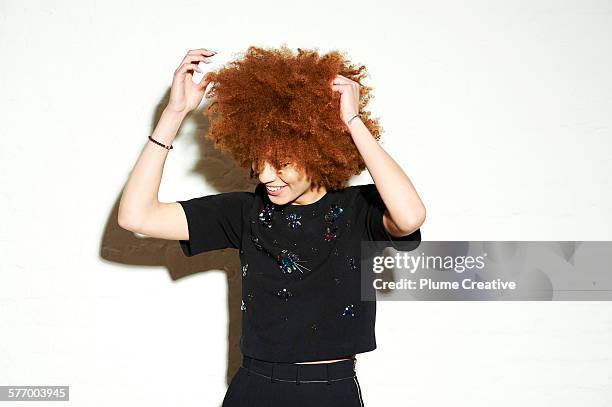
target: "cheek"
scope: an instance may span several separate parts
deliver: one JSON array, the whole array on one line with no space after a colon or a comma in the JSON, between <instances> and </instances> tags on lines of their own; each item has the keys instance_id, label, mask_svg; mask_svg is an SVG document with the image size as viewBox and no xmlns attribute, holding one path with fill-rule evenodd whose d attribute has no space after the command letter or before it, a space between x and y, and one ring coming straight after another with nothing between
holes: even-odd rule
<instances>
[{"instance_id":1,"label":"cheek","mask_svg":"<svg viewBox=\"0 0 612 407\"><path fill-rule=\"evenodd\" d=\"M306 184L307 183L304 176L301 173L293 172L288 179L291 183L298 186L302 184Z\"/></svg>"},{"instance_id":2,"label":"cheek","mask_svg":"<svg viewBox=\"0 0 612 407\"><path fill-rule=\"evenodd\" d=\"M290 173L293 179L299 182L305 180L305 175L302 171L298 171L294 169L292 169Z\"/></svg>"}]
</instances>

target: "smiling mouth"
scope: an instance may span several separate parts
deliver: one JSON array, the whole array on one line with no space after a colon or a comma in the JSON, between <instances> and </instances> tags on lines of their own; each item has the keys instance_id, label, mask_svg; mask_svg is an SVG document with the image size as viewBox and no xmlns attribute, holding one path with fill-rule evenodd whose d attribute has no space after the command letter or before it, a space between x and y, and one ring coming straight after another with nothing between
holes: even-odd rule
<instances>
[{"instance_id":1,"label":"smiling mouth","mask_svg":"<svg viewBox=\"0 0 612 407\"><path fill-rule=\"evenodd\" d=\"M285 184L284 186L274 187L270 186L266 186L267 190L269 190L271 192L279 191L281 189L287 186Z\"/></svg>"}]
</instances>

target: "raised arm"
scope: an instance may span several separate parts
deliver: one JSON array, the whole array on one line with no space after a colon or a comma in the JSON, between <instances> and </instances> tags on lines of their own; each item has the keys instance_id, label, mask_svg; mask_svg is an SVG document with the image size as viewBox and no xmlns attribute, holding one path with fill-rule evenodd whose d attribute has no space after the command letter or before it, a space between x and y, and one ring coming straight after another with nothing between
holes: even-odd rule
<instances>
[{"instance_id":1,"label":"raised arm","mask_svg":"<svg viewBox=\"0 0 612 407\"><path fill-rule=\"evenodd\" d=\"M118 209L118 223L122 228L152 237L172 240L189 239L186 216L181 205L176 202L167 203L159 202L158 194L165 162L169 150L147 139L146 143L133 168L123 189ZM206 76L196 85L192 80L192 71L197 70L199 61L210 63L209 57L216 53L202 48L188 51L174 73L169 102L164 110L151 136L155 140L167 146L171 146L186 115L200 104L209 81Z\"/></svg>"},{"instance_id":2,"label":"raised arm","mask_svg":"<svg viewBox=\"0 0 612 407\"><path fill-rule=\"evenodd\" d=\"M332 83L332 89L341 93L341 115L350 132L354 142L362 157L386 208L383 217L383 223L386 229L391 235L396 237L408 235L420 228L426 218L426 209L408 176L389 154L379 145L359 116L355 117L359 111L359 97L360 93L359 84L338 74Z\"/></svg>"}]
</instances>

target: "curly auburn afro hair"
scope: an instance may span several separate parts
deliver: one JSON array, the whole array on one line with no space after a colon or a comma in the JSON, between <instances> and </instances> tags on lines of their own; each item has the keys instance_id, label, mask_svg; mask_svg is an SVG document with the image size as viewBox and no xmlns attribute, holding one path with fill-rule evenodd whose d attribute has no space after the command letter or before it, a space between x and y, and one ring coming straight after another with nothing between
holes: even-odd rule
<instances>
[{"instance_id":1,"label":"curly auburn afro hair","mask_svg":"<svg viewBox=\"0 0 612 407\"><path fill-rule=\"evenodd\" d=\"M332 90L331 85L336 75L342 75L360 84L361 88L359 104L362 121L375 139L379 141L382 128L365 108L371 97L371 88L362 84L362 80L368 75L365 66L353 66L339 51L333 51L321 56L314 50L298 49L296 55L284 45L277 49L268 49L250 46L242 58L231 61L208 75L212 83L206 98L213 99L204 112L210 123L208 136L214 143L215 147L233 157L239 166L250 170L253 163L259 172L266 160L276 169L289 162L309 178L313 187L323 186L329 190L344 188L351 176L360 174L366 166L340 114L340 93Z\"/></svg>"}]
</instances>

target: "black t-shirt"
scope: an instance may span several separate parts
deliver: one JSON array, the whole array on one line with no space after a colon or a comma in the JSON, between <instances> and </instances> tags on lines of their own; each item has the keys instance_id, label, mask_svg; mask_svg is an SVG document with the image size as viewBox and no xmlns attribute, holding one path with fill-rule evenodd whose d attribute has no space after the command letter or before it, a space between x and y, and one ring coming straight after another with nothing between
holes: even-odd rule
<instances>
[{"instance_id":1,"label":"black t-shirt","mask_svg":"<svg viewBox=\"0 0 612 407\"><path fill-rule=\"evenodd\" d=\"M385 206L374 184L356 185L337 190L330 190L316 202L306 205L276 205L269 200L264 184L259 183L253 192L227 192L179 201L186 214L189 231L189 240L179 240L183 253L189 257L206 251L225 248L240 249L242 284L242 332L240 347L243 354L254 358L279 362L299 362L323 360L374 350L376 346L375 333L376 301L361 301L360 254L362 240L389 241L421 241L420 228L409 235L397 238L388 234L382 222Z\"/></svg>"}]
</instances>

